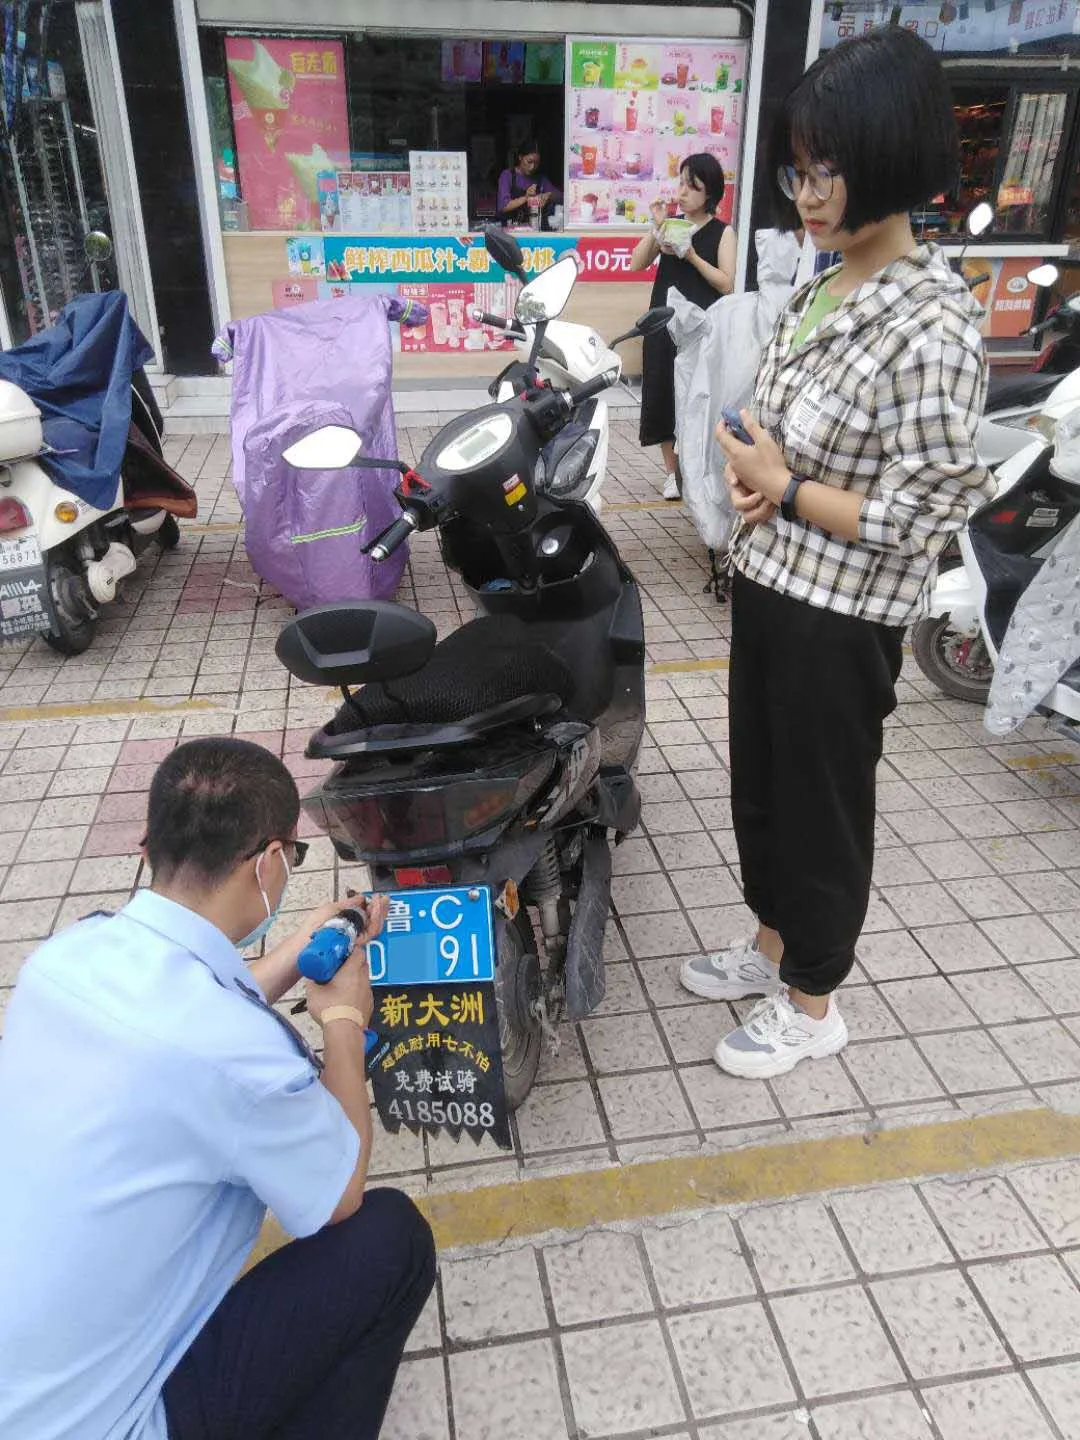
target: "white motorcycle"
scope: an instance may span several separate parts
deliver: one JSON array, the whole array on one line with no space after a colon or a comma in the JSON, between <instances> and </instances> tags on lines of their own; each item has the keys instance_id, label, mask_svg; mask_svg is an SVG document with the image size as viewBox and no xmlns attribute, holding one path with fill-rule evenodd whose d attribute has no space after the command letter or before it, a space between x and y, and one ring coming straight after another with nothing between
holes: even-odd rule
<instances>
[{"instance_id":1,"label":"white motorcycle","mask_svg":"<svg viewBox=\"0 0 1080 1440\"><path fill-rule=\"evenodd\" d=\"M999 650L1015 602L1065 528L1080 512L1080 495L1074 487L1061 481L1051 470L1054 446L1036 439L997 469L998 489L994 498L979 508L959 537L959 560L940 573L931 593L928 614L911 627L910 638L913 655L924 675L945 695L983 705L988 697ZM1046 709L1080 723L1080 691L1067 687L1047 700Z\"/></svg>"},{"instance_id":2,"label":"white motorcycle","mask_svg":"<svg viewBox=\"0 0 1080 1440\"><path fill-rule=\"evenodd\" d=\"M641 332L636 327L608 343L590 326L559 320L546 321L541 327L476 309L472 310L472 319L513 337L524 359L512 361L489 386L489 395L501 404L537 382L566 393L608 374L615 385L622 375L622 360L613 347ZM597 395L580 408L575 420L540 457L535 482L539 490L559 498L581 498L599 515L610 442L610 408L602 395ZM488 231L488 245L504 269L524 280L520 249L513 237L502 230ZM534 367L530 369L538 328L542 329Z\"/></svg>"},{"instance_id":3,"label":"white motorcycle","mask_svg":"<svg viewBox=\"0 0 1080 1440\"><path fill-rule=\"evenodd\" d=\"M41 412L23 388L0 378L0 641L21 641L39 634L54 649L65 656L83 653L93 640L100 607L116 599L121 581L135 571L138 557L151 543L171 550L181 537L176 517L162 506L166 497L182 514L195 514L194 492L163 466L161 417L145 374L136 369L130 387L131 406L122 468L110 482L115 487L109 504L100 509L61 484L63 450L45 444ZM106 236L88 236L88 258L99 259L105 254ZM146 476L141 504L137 485L125 484L125 472L133 467ZM100 242L91 256L90 241ZM17 350L7 354L17 363ZM124 298L112 291L116 304Z\"/></svg>"}]
</instances>

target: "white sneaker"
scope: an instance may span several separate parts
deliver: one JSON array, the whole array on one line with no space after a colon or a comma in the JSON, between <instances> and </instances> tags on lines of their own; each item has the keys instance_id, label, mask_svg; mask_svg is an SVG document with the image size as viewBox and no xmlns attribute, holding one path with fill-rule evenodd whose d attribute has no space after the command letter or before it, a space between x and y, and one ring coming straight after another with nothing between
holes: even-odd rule
<instances>
[{"instance_id":1,"label":"white sneaker","mask_svg":"<svg viewBox=\"0 0 1080 1440\"><path fill-rule=\"evenodd\" d=\"M744 1024L720 1040L714 1053L715 1062L727 1073L744 1078L771 1078L789 1072L802 1059L819 1059L836 1054L848 1043L848 1031L836 1005L835 997L831 997L825 1019L815 1020L790 1002L788 990L784 988L762 1000L753 1009Z\"/></svg>"},{"instance_id":2,"label":"white sneaker","mask_svg":"<svg viewBox=\"0 0 1080 1440\"><path fill-rule=\"evenodd\" d=\"M678 479L675 472L669 472L666 479L663 490L663 499L666 501L675 501L681 499L681 493Z\"/></svg>"},{"instance_id":3,"label":"white sneaker","mask_svg":"<svg viewBox=\"0 0 1080 1440\"><path fill-rule=\"evenodd\" d=\"M780 987L779 968L767 960L757 948L756 940L752 937L729 946L719 953L687 959L681 967L680 978L682 985L693 993L707 999L731 1001L774 993Z\"/></svg>"}]
</instances>

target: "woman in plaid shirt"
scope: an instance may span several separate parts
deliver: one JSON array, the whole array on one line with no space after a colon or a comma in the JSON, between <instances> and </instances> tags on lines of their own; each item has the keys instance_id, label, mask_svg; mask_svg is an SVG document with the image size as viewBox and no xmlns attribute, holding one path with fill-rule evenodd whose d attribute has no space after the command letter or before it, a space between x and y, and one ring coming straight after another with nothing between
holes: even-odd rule
<instances>
[{"instance_id":1,"label":"woman in plaid shirt","mask_svg":"<svg viewBox=\"0 0 1080 1440\"><path fill-rule=\"evenodd\" d=\"M762 360L751 413L742 412L752 446L720 427L730 489L743 523L735 540L730 685L732 808L746 902L760 921L756 937L682 966L681 982L698 995L727 1000L764 995L745 1023L718 1043L716 1062L733 1075L765 1078L788 1072L799 1060L836 1054L848 1041L834 993L851 970L868 905L873 861L876 767L882 753L883 721L895 709L903 630L916 616L938 554L992 487L973 445L987 385L978 307L936 246L915 244L909 212L955 183L960 149L947 81L933 51L911 33L891 26L842 44L816 62L784 103L773 143L778 180L819 250L841 253L841 263L795 294Z\"/></svg>"}]
</instances>

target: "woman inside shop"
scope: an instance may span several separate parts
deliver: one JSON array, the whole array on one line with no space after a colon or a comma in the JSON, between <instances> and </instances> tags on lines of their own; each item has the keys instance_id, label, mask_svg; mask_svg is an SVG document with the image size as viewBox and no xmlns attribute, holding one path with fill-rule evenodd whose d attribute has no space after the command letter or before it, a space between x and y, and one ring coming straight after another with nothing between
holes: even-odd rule
<instances>
[{"instance_id":1,"label":"woman inside shop","mask_svg":"<svg viewBox=\"0 0 1080 1440\"><path fill-rule=\"evenodd\" d=\"M498 218L505 224L530 225L533 215L537 216L540 229L550 229L550 207L561 199L561 193L548 177L540 172L541 157L539 144L532 138L523 141L515 150L513 165L502 172L498 181L497 204Z\"/></svg>"},{"instance_id":2,"label":"woman inside shop","mask_svg":"<svg viewBox=\"0 0 1080 1440\"><path fill-rule=\"evenodd\" d=\"M715 157L705 152L689 156L680 170L679 203L683 218L694 228L667 229L668 212L662 200L652 204L653 225L634 250L630 269L644 270L660 256L650 304L663 306L672 287L703 309L733 291L736 263L736 238L734 230L714 217L725 189L723 169ZM666 328L644 338L640 439L643 448L659 444L667 477L663 493L666 500L678 500L681 485L675 448L676 423L674 377L675 345Z\"/></svg>"},{"instance_id":3,"label":"woman inside shop","mask_svg":"<svg viewBox=\"0 0 1080 1440\"><path fill-rule=\"evenodd\" d=\"M722 1069L736 1076L766 1079L841 1050L849 1037L834 994L851 971L868 906L874 857L876 768L883 751L883 721L895 708L904 629L915 616L938 555L993 489L973 444L987 385L979 307L937 247L915 243L909 217L927 198L953 188L961 159L948 84L934 51L907 30L890 26L841 44L813 65L782 106L773 157L779 185L794 202L816 248L841 258L792 297L762 358L751 407L741 413L750 444L721 424L717 436L727 461L726 479L744 526L734 539L729 699L731 803L745 901L759 923L755 936L682 965L681 982L696 994L724 1002L764 995L742 1024L719 1040L714 1056Z\"/></svg>"}]
</instances>

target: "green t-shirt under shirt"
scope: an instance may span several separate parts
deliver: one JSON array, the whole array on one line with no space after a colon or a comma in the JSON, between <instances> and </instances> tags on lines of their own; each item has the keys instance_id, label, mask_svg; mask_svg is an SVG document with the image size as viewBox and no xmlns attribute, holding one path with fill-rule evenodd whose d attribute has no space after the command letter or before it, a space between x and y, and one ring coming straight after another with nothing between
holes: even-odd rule
<instances>
[{"instance_id":1,"label":"green t-shirt under shirt","mask_svg":"<svg viewBox=\"0 0 1080 1440\"><path fill-rule=\"evenodd\" d=\"M789 354L799 349L816 327L834 310L841 304L841 300L829 294L827 284L822 283L816 292L810 305L804 314L792 339Z\"/></svg>"}]
</instances>

